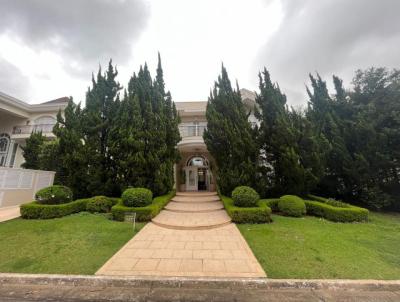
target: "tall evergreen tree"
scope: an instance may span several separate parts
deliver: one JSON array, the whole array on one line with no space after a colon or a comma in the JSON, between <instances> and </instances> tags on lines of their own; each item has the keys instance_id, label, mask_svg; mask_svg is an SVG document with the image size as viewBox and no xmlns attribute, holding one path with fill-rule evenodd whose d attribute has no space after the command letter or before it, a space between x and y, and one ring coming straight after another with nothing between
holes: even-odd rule
<instances>
[{"instance_id":1,"label":"tall evergreen tree","mask_svg":"<svg viewBox=\"0 0 400 302\"><path fill-rule=\"evenodd\" d=\"M208 100L206 114L208 124L203 136L208 149L217 164L217 182L221 193L230 195L235 186L244 185L254 186L256 181L256 172L258 164L258 150L254 135L254 132L248 119L248 115L242 102L239 88L233 89L226 70L224 66L222 66L221 74L216 82Z\"/></svg>"},{"instance_id":2,"label":"tall evergreen tree","mask_svg":"<svg viewBox=\"0 0 400 302\"><path fill-rule=\"evenodd\" d=\"M116 181L120 184L122 190L130 186L135 186L142 187L146 185L142 178L145 160L144 147L145 138L143 135L143 120L140 112L140 108L138 96L134 95L132 91L124 91L124 97L122 101L117 114L118 118L116 119L111 132L110 143L110 153L117 168L117 177Z\"/></svg>"},{"instance_id":3,"label":"tall evergreen tree","mask_svg":"<svg viewBox=\"0 0 400 302\"><path fill-rule=\"evenodd\" d=\"M41 168L40 161L40 152L43 145L46 139L43 135L41 131L34 131L26 141L26 142L25 146L20 146L23 151L23 156L25 160L25 162L21 165L23 168L30 169L39 169Z\"/></svg>"},{"instance_id":4,"label":"tall evergreen tree","mask_svg":"<svg viewBox=\"0 0 400 302\"><path fill-rule=\"evenodd\" d=\"M285 194L303 194L308 192L309 188L315 181L312 182L314 175L309 175L311 171L304 168L302 159L299 152L298 140L300 140L300 136L298 124L291 120L292 116L286 104L286 97L281 91L278 85L272 83L269 72L265 69L259 76L259 84L260 92L256 98L259 110L256 111L256 115L261 122L259 132L259 141L262 160L265 164L260 167L263 172L263 179L269 179L270 188L264 188L264 195L270 194L274 196L279 196ZM300 114L296 118L301 119ZM302 121L295 120L298 123Z\"/></svg>"},{"instance_id":5,"label":"tall evergreen tree","mask_svg":"<svg viewBox=\"0 0 400 302\"><path fill-rule=\"evenodd\" d=\"M115 181L117 175L116 168L109 152L110 148L110 133L115 120L119 105L119 90L122 88L116 80L118 73L110 60L107 71L103 74L100 67L96 79L92 78L92 88L89 88L86 95L86 107L83 111L83 127L88 158L88 178L89 182L88 187L89 192L93 195L98 195L119 196L120 192L119 186Z\"/></svg>"},{"instance_id":6,"label":"tall evergreen tree","mask_svg":"<svg viewBox=\"0 0 400 302\"><path fill-rule=\"evenodd\" d=\"M57 161L59 166L57 172L59 181L73 190L74 196L76 198L86 197L90 195L88 188L89 177L88 174L88 158L86 150L86 145L84 140L83 127L83 116L80 104L76 105L71 97L63 113L59 112L57 116L57 123L53 130L54 134L57 136L58 144L58 150Z\"/></svg>"},{"instance_id":7,"label":"tall evergreen tree","mask_svg":"<svg viewBox=\"0 0 400 302\"><path fill-rule=\"evenodd\" d=\"M126 181L126 185L143 186L152 190L155 195L165 194L172 189L174 182L173 174L174 172L173 167L178 158L177 144L180 139L178 126L179 118L175 106L172 101L171 94L165 91L165 86L160 56L155 79L153 80L146 64L140 68L138 75L134 74L131 78L128 85L128 90L121 104L121 110L119 111L120 121L116 123L116 127L122 136L119 143L115 144L114 150L118 152L118 144L127 143L129 147L122 148L131 155L124 153L114 156L123 162L131 160L129 164L125 163L127 170L132 169L129 181ZM127 140L123 139L130 136L133 138ZM124 173L118 173L120 177Z\"/></svg>"}]
</instances>

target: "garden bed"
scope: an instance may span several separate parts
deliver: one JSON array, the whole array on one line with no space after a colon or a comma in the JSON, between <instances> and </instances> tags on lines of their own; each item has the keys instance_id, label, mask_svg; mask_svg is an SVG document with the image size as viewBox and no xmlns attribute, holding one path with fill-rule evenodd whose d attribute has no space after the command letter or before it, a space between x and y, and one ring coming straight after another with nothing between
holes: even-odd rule
<instances>
[{"instance_id":1,"label":"garden bed","mask_svg":"<svg viewBox=\"0 0 400 302\"><path fill-rule=\"evenodd\" d=\"M136 221L149 221L158 214L175 195L175 191L171 191L171 192L165 195L159 196L153 199L152 204L144 207L128 207L124 205L120 198L117 203L111 208L111 212L114 219L120 221L124 221L126 215L130 215L136 212Z\"/></svg>"},{"instance_id":2,"label":"garden bed","mask_svg":"<svg viewBox=\"0 0 400 302\"><path fill-rule=\"evenodd\" d=\"M335 206L327 203L328 199L312 195L309 195L309 198L317 199L319 200L304 200L306 208L306 215L321 217L331 221L338 222L363 222L368 221L369 211L366 209L354 206L346 203L336 201L332 204L337 204L341 206ZM279 199L263 199L259 202L264 202L267 206L271 208L272 212L279 214L278 203Z\"/></svg>"},{"instance_id":3,"label":"garden bed","mask_svg":"<svg viewBox=\"0 0 400 302\"><path fill-rule=\"evenodd\" d=\"M233 200L230 198L225 196L221 196L221 200L222 200L226 211L231 218L233 222L238 223L267 223L272 221L271 216L271 210L264 201L259 201L257 207L239 207L235 206Z\"/></svg>"}]
</instances>

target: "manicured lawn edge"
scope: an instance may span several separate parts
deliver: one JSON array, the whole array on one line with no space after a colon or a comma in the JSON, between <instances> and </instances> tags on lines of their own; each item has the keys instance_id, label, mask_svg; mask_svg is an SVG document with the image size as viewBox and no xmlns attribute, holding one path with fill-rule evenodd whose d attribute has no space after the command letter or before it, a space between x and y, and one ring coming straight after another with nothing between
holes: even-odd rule
<instances>
[{"instance_id":1,"label":"manicured lawn edge","mask_svg":"<svg viewBox=\"0 0 400 302\"><path fill-rule=\"evenodd\" d=\"M140 221L142 222L149 221L159 213L163 208L175 195L175 191L171 191L171 192L165 195L159 196L153 199L152 204L144 207L130 207L124 206L121 199L111 208L111 212L114 220L120 221L124 221L125 215L130 214L136 213L136 221Z\"/></svg>"},{"instance_id":2,"label":"manicured lawn edge","mask_svg":"<svg viewBox=\"0 0 400 302\"><path fill-rule=\"evenodd\" d=\"M221 196L221 199L228 214L231 218L233 222L241 224L242 223L263 223L272 222L271 215L271 210L266 203L260 200L257 207L239 207L235 206L232 199L225 196Z\"/></svg>"}]
</instances>

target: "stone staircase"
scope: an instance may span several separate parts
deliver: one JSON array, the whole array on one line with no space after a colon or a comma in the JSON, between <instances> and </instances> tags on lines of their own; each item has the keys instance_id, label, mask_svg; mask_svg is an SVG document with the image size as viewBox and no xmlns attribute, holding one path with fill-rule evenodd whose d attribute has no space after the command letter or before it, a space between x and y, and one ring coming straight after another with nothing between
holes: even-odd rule
<instances>
[{"instance_id":1,"label":"stone staircase","mask_svg":"<svg viewBox=\"0 0 400 302\"><path fill-rule=\"evenodd\" d=\"M157 225L162 227L171 229L190 230L211 229L223 226L231 223L231 219L227 214L219 197L216 192L178 192L174 198L169 203L160 214L153 218L152 222Z\"/></svg>"}]
</instances>

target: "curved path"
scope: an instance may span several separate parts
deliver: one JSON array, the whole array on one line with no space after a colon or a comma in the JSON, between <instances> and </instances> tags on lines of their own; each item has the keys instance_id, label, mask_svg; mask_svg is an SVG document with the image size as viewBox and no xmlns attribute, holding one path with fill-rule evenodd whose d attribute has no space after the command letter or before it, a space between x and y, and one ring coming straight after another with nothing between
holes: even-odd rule
<instances>
[{"instance_id":1,"label":"curved path","mask_svg":"<svg viewBox=\"0 0 400 302\"><path fill-rule=\"evenodd\" d=\"M216 192L193 193L185 192L176 195L160 213L123 247L98 271L95 275L154 276L188 276L211 277L266 277L263 270L236 226L231 221L225 210Z\"/></svg>"}]
</instances>

